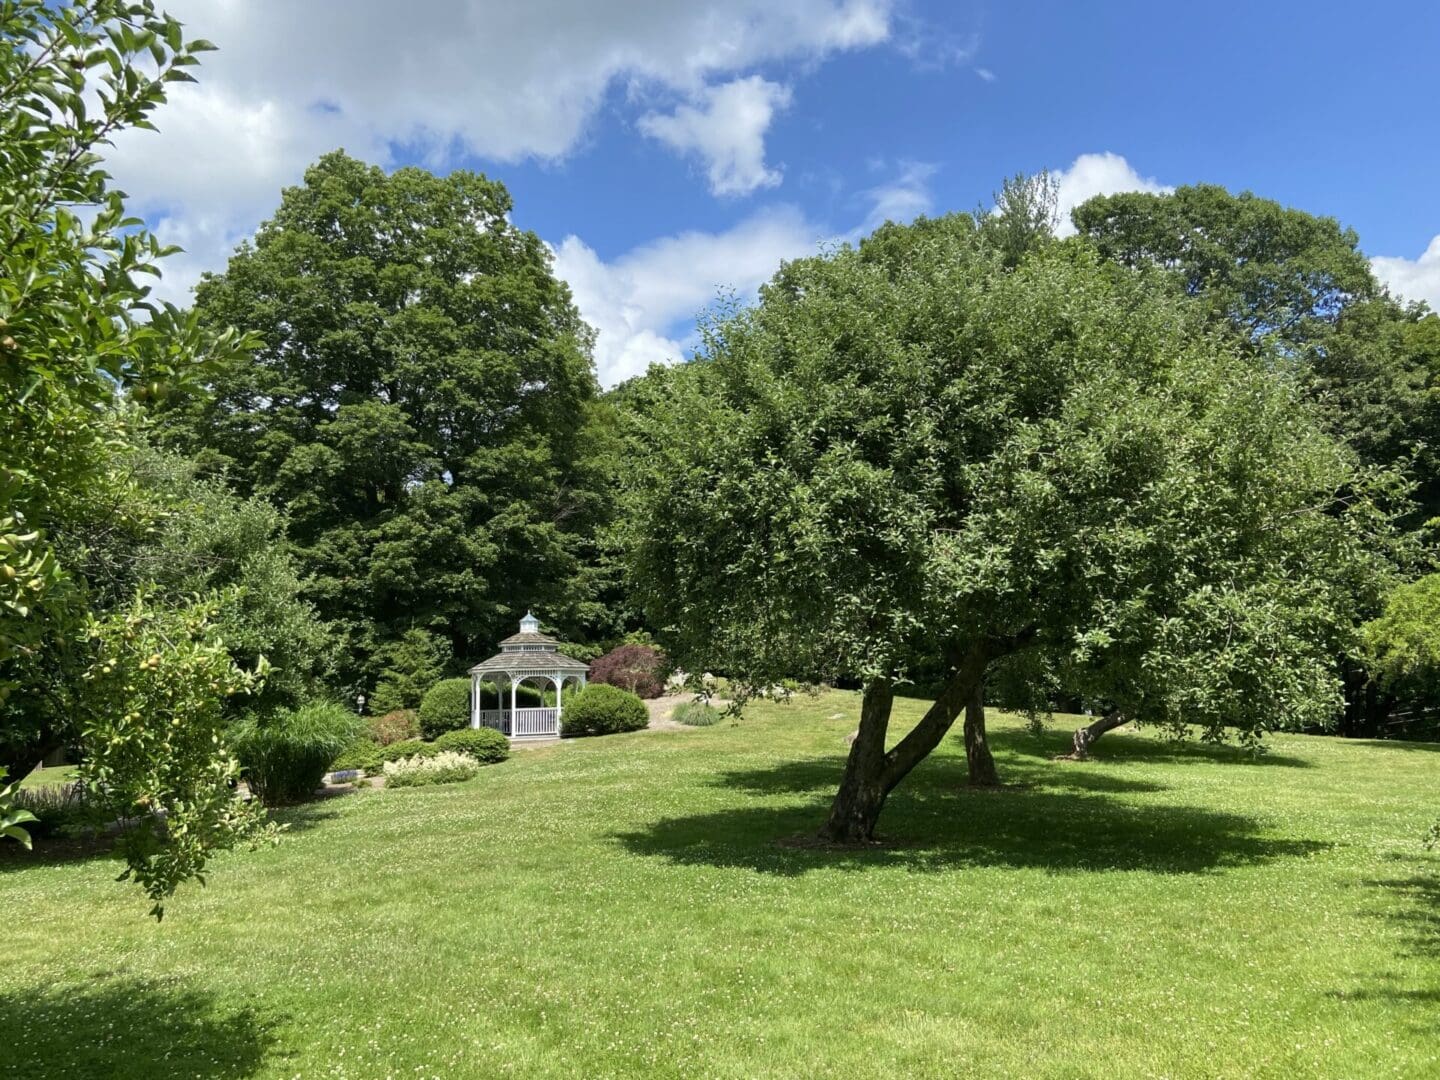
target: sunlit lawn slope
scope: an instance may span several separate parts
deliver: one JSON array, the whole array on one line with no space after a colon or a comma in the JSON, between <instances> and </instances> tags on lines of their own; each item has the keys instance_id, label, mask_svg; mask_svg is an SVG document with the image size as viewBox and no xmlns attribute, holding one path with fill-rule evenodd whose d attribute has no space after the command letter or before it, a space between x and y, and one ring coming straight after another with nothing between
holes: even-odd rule
<instances>
[{"instance_id":1,"label":"sunlit lawn slope","mask_svg":"<svg viewBox=\"0 0 1440 1080\"><path fill-rule=\"evenodd\" d=\"M1435 814L1440 748L1280 737L1257 765L1228 750L1172 746L1144 734L1107 735L1093 764L1052 763L1065 731L1036 740L1017 718L991 717L1006 792L965 792L962 753L953 739L893 796L882 823L892 847L844 854L776 844L817 824L838 774L858 699L837 693L707 728L606 737L524 752L459 786L347 795L288 814L293 830L280 847L221 857L206 888L187 887L158 926L110 859L0 859L5 964L0 967L0 1073L35 1076L894 1076L1440 1076L1440 860L1419 845Z\"/></svg>"}]
</instances>

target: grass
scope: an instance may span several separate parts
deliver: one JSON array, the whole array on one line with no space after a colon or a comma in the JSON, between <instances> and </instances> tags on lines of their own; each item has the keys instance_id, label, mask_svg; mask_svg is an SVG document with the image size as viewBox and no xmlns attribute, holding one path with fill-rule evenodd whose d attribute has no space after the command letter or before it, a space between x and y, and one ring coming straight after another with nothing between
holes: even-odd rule
<instances>
[{"instance_id":1,"label":"grass","mask_svg":"<svg viewBox=\"0 0 1440 1080\"><path fill-rule=\"evenodd\" d=\"M1068 738L1063 729L1037 740L1015 718L991 718L1005 792L964 791L963 753L953 738L894 794L882 822L891 846L846 853L776 843L816 826L837 777L858 701L838 692L695 730L643 732L530 749L460 785L344 796L284 812L292 832L279 847L221 856L205 889L186 887L158 926L110 859L6 855L0 861L7 962L0 970L0 1073L29 1076L987 1076L1433 1076L1440 1072L1440 863L1419 844L1434 815L1440 747L1281 737L1258 764L1224 748L1176 747L1142 734L1107 735L1090 764L1051 762ZM901 700L896 709L913 719L924 705Z\"/></svg>"}]
</instances>

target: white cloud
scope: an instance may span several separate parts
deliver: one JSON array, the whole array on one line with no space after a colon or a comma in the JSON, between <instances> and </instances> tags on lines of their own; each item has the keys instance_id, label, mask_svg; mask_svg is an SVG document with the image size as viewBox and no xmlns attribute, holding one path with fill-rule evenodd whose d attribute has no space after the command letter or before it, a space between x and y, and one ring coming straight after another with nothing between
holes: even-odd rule
<instances>
[{"instance_id":1,"label":"white cloud","mask_svg":"<svg viewBox=\"0 0 1440 1080\"><path fill-rule=\"evenodd\" d=\"M891 37L893 0L713 0L682 4L628 0L415 0L397 17L394 5L383 0L351 0L343 5L274 0L167 0L166 7L186 24L187 35L209 38L221 47L197 69L198 86L176 84L156 120L161 132L123 131L108 159L117 182L146 217L169 219L161 238L185 236L193 246L190 268L173 268L161 291L177 300L199 267L220 268L234 238L250 234L277 202L280 187L299 182L305 165L338 146L378 164L391 164L390 147L399 143L441 169L463 152L498 161L557 160L576 148L611 89L618 85L704 102L713 83L746 84L736 77L765 63L817 60L835 52L877 45ZM722 182L740 184L771 172L764 164L761 123L750 144L736 136L727 151L719 140Z\"/></svg>"},{"instance_id":2,"label":"white cloud","mask_svg":"<svg viewBox=\"0 0 1440 1080\"><path fill-rule=\"evenodd\" d=\"M929 213L933 207L933 199L929 187L930 180L939 168L934 164L919 162L902 162L898 176L884 184L869 189L866 194L872 205L870 211L852 238L857 239L888 221L907 223L919 215Z\"/></svg>"},{"instance_id":3,"label":"white cloud","mask_svg":"<svg viewBox=\"0 0 1440 1080\"><path fill-rule=\"evenodd\" d=\"M639 120L641 130L683 154L696 153L707 163L710 190L716 195L741 195L781 183L781 171L766 166L764 137L776 112L790 105L791 94L788 88L755 75L701 90L693 104L682 104L672 115L648 114Z\"/></svg>"},{"instance_id":4,"label":"white cloud","mask_svg":"<svg viewBox=\"0 0 1440 1080\"><path fill-rule=\"evenodd\" d=\"M730 230L717 233L687 232L642 245L607 263L577 236L568 236L556 250L555 272L569 284L582 317L597 330L595 356L600 382L607 387L644 372L651 363L674 363L695 343L689 323L726 290L749 300L784 260L814 253L826 236L826 231L809 223L797 209L783 206L754 214Z\"/></svg>"},{"instance_id":5,"label":"white cloud","mask_svg":"<svg viewBox=\"0 0 1440 1080\"><path fill-rule=\"evenodd\" d=\"M1383 256L1372 258L1371 265L1376 276L1394 292L1410 301L1425 301L1433 310L1440 311L1440 234L1433 238L1424 252L1415 260L1398 257Z\"/></svg>"},{"instance_id":6,"label":"white cloud","mask_svg":"<svg viewBox=\"0 0 1440 1080\"><path fill-rule=\"evenodd\" d=\"M1141 176L1121 155L1107 152L1082 154L1067 168L1052 172L1052 177L1057 183L1057 211L1059 220L1056 234L1062 237L1073 235L1076 231L1070 216L1073 209L1092 197L1133 191L1159 193L1172 191L1173 187L1160 184L1156 179Z\"/></svg>"}]
</instances>

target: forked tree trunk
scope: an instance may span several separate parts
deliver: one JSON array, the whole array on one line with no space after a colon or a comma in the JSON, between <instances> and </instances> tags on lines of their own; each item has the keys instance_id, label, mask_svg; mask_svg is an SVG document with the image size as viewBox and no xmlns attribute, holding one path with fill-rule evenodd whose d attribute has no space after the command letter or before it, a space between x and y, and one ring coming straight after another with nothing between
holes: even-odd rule
<instances>
[{"instance_id":1,"label":"forked tree trunk","mask_svg":"<svg viewBox=\"0 0 1440 1080\"><path fill-rule=\"evenodd\" d=\"M988 745L985 722L984 699L984 684L981 680L975 685L965 709L964 736L968 768L969 783L970 787L998 787L1000 782L993 756Z\"/></svg>"},{"instance_id":2,"label":"forked tree trunk","mask_svg":"<svg viewBox=\"0 0 1440 1080\"><path fill-rule=\"evenodd\" d=\"M1087 726L1077 729L1072 738L1073 751L1071 757L1077 760L1085 760L1089 755L1089 749L1102 736L1107 732L1125 724L1128 720L1117 708L1102 715Z\"/></svg>"},{"instance_id":3,"label":"forked tree trunk","mask_svg":"<svg viewBox=\"0 0 1440 1080\"><path fill-rule=\"evenodd\" d=\"M839 843L872 842L876 823L889 793L937 746L982 683L992 652L982 644L968 649L956 667L956 672L919 723L887 754L884 747L894 688L887 682L871 684L865 688L860 725L851 747L844 775L828 818L819 835L821 839Z\"/></svg>"},{"instance_id":4,"label":"forked tree trunk","mask_svg":"<svg viewBox=\"0 0 1440 1080\"><path fill-rule=\"evenodd\" d=\"M879 681L866 686L863 696L860 724L852 743L844 775L821 836L839 842L862 842L873 839L874 825L883 807L888 791L883 782L885 741L893 699L893 686L887 681Z\"/></svg>"}]
</instances>

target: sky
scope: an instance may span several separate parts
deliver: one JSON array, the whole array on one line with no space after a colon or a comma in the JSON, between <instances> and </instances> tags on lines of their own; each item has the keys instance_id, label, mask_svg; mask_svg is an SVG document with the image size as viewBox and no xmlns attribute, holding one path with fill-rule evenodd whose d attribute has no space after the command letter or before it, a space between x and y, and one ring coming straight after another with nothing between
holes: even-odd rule
<instances>
[{"instance_id":1,"label":"sky","mask_svg":"<svg viewBox=\"0 0 1440 1080\"><path fill-rule=\"evenodd\" d=\"M186 250L168 262L160 294L182 305L202 272L222 270L233 247L254 232L318 156L337 147L384 167L473 168L505 183L514 198L513 222L546 240L584 318L597 329L596 370L605 387L689 354L697 317L722 291L748 297L786 260L862 236L881 222L981 206L1006 176L1048 169L1058 178L1062 214L1094 194L1211 182L1261 195L1353 226L1379 277L1403 298L1440 305L1440 5L1433 2L1171 4L886 0L337 0L168 0L162 6L219 47L155 117L159 132L125 131L107 156L112 175L161 238Z\"/></svg>"}]
</instances>

